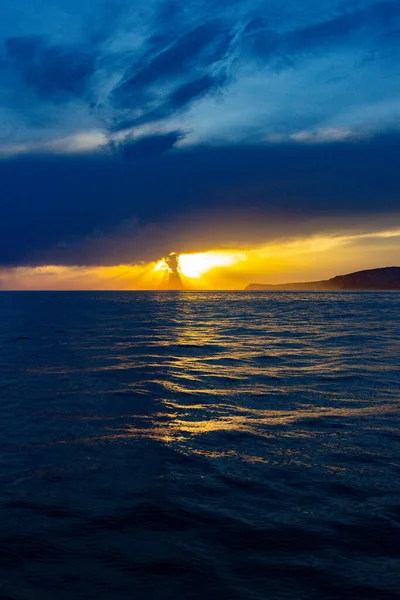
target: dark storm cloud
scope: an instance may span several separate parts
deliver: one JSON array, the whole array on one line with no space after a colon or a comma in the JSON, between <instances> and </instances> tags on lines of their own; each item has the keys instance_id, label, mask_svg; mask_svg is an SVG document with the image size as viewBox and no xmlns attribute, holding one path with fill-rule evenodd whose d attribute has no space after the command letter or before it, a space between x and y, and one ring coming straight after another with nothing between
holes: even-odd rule
<instances>
[{"instance_id":1,"label":"dark storm cloud","mask_svg":"<svg viewBox=\"0 0 400 600\"><path fill-rule=\"evenodd\" d=\"M142 152L152 154L152 160L122 161L116 157L103 155L83 158L51 157L22 158L0 162L2 217L0 224L0 255L2 264L42 263L87 264L91 263L108 264L157 258L157 253L199 247L212 239L214 244L259 241L312 227L311 222L316 219L335 219L342 224L363 225L400 210L398 197L399 179L398 171L399 137L387 136L372 141L326 146L309 146L283 145L278 147L242 146L220 148L200 147L156 155L166 148L167 140L142 140ZM121 221L130 224L121 228Z\"/></svg>"}]
</instances>

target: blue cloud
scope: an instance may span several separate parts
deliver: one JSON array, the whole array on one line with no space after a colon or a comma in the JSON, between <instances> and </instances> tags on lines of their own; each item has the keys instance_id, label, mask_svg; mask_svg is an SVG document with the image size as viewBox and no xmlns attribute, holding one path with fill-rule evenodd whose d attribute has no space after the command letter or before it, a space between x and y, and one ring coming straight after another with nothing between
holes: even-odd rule
<instances>
[{"instance_id":1,"label":"blue cloud","mask_svg":"<svg viewBox=\"0 0 400 600\"><path fill-rule=\"evenodd\" d=\"M125 130L148 123L155 123L177 114L191 106L203 97L212 93L223 87L227 80L226 75L222 73L216 76L207 74L190 81L178 85L171 93L161 100L157 107L143 112L140 116L132 118L123 116L121 119L115 118L110 127L111 132L116 132ZM147 107L146 100L143 107Z\"/></svg>"},{"instance_id":2,"label":"blue cloud","mask_svg":"<svg viewBox=\"0 0 400 600\"><path fill-rule=\"evenodd\" d=\"M12 71L21 77L25 85L38 95L42 99L60 103L65 102L75 97L84 95L89 90L89 80L95 69L95 52L84 48L52 45L42 36L23 36L21 37L10 37L5 42L5 59L3 67Z\"/></svg>"},{"instance_id":3,"label":"blue cloud","mask_svg":"<svg viewBox=\"0 0 400 600\"><path fill-rule=\"evenodd\" d=\"M148 64L137 72L135 67L127 72L123 82L115 89L113 94L116 102L124 105L129 102L136 89L151 85L158 81L174 79L194 68L197 70L209 67L222 58L227 49L229 38L224 30L222 23L215 21L202 24L183 36L171 46L167 48L150 60Z\"/></svg>"},{"instance_id":4,"label":"blue cloud","mask_svg":"<svg viewBox=\"0 0 400 600\"><path fill-rule=\"evenodd\" d=\"M119 154L125 159L133 161L144 161L150 157L158 156L173 148L176 143L183 137L181 132L175 131L163 134L155 134L138 138L132 138L128 136L121 142L112 142L108 145L108 149Z\"/></svg>"},{"instance_id":5,"label":"blue cloud","mask_svg":"<svg viewBox=\"0 0 400 600\"><path fill-rule=\"evenodd\" d=\"M202 24L187 32L172 43L161 49L154 55L146 55L127 70L121 83L114 88L110 95L111 105L117 114L123 108L122 117L114 117L110 128L115 131L149 122L155 122L168 117L189 106L196 100L208 94L227 81L221 63L228 51L232 37L223 22L214 20ZM165 84L173 88L171 92L160 94L158 86ZM138 109L142 111L141 115L132 118L129 112L135 113ZM167 42L164 38L156 40L159 44ZM152 37L151 44L155 43Z\"/></svg>"},{"instance_id":6,"label":"blue cloud","mask_svg":"<svg viewBox=\"0 0 400 600\"><path fill-rule=\"evenodd\" d=\"M224 84L226 80L224 76L216 77L208 74L184 83L173 92L170 97L170 104L174 107L178 109L183 107L190 103L195 99L197 99L208 93L212 90Z\"/></svg>"},{"instance_id":7,"label":"blue cloud","mask_svg":"<svg viewBox=\"0 0 400 600\"><path fill-rule=\"evenodd\" d=\"M360 0L353 8L342 0L336 0L331 5L290 3L284 7L275 0L268 3L250 0L235 4L205 0L190 0L186 3L159 0L139 1L133 5L125 0L106 0L100 5L65 2L56 7L48 0L44 0L40 22L29 20L22 9L18 14L10 5L0 9L0 33L3 37L4 50L0 59L0 109L2 121L8 123L7 140L33 148L37 139L48 139L98 130L113 139L116 132L148 128L145 135L167 130L191 130L191 139L229 141L229 129L236 140L255 140L258 122L258 140L282 131L282 123L286 122L288 135L309 127L361 128L380 132L396 128L397 115L381 102L378 110L374 93L377 69L384 79L380 94L390 108L400 93L400 75L398 68L400 9L398 2L389 0L372 3ZM290 80L287 89L277 84L276 74L292 70L297 87L302 86L293 103L288 103ZM352 120L345 115L356 105L360 107L359 114L374 114L374 119ZM310 74L317 61L323 74ZM249 99L255 79L257 84L253 102ZM356 71L359 82L355 90L352 74ZM336 75L338 61L343 62L340 76ZM219 118L220 102L224 104L223 119ZM310 119L310 103L315 117ZM238 123L230 128L223 122L232 123ZM320 96L320 107L314 104ZM213 134L208 133L211 121Z\"/></svg>"},{"instance_id":8,"label":"blue cloud","mask_svg":"<svg viewBox=\"0 0 400 600\"><path fill-rule=\"evenodd\" d=\"M400 27L400 6L398 2L392 1L383 1L351 12L347 12L303 27L296 26L291 30L282 34L270 30L267 20L258 18L251 20L244 32L244 38L245 46L249 47L257 57L269 62L275 59L286 58L290 61L325 52L340 48L370 48L380 44L383 36L389 36ZM287 66L292 66L293 62L287 62ZM396 43L394 37L391 42Z\"/></svg>"}]
</instances>

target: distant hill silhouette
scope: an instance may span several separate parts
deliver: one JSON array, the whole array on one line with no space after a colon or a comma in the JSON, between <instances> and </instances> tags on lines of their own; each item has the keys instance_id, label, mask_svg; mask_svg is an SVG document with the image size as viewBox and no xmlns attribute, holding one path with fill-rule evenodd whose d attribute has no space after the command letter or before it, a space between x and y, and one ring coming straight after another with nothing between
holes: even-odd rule
<instances>
[{"instance_id":1,"label":"distant hill silhouette","mask_svg":"<svg viewBox=\"0 0 400 600\"><path fill-rule=\"evenodd\" d=\"M386 268L371 269L334 277L328 280L299 283L289 283L276 285L266 284L250 284L244 289L249 290L268 290L272 291L287 290L333 291L346 290L396 290L400 291L400 267L384 267Z\"/></svg>"}]
</instances>

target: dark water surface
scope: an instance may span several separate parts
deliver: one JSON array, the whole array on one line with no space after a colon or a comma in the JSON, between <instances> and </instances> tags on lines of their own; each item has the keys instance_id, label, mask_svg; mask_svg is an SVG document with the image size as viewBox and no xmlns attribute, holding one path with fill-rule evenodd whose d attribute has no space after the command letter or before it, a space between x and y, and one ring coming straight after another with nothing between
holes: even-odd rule
<instances>
[{"instance_id":1,"label":"dark water surface","mask_svg":"<svg viewBox=\"0 0 400 600\"><path fill-rule=\"evenodd\" d=\"M392 293L2 293L0 299L0 600L145 599L333 599L392 600L400 598L400 294Z\"/></svg>"}]
</instances>

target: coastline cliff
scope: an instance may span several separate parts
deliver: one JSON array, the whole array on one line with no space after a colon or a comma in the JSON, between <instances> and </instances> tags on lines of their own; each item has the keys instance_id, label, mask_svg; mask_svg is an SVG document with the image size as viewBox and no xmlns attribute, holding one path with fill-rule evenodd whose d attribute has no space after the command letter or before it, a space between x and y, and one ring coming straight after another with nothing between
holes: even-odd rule
<instances>
[{"instance_id":1,"label":"coastline cliff","mask_svg":"<svg viewBox=\"0 0 400 600\"><path fill-rule=\"evenodd\" d=\"M381 290L396 291L400 291L400 267L388 267L375 269L365 270L344 275L336 276L328 280L315 281L311 282L293 283L277 284L279 285L252 283L245 288L246 290L287 291L325 291L356 290L377 291Z\"/></svg>"}]
</instances>

